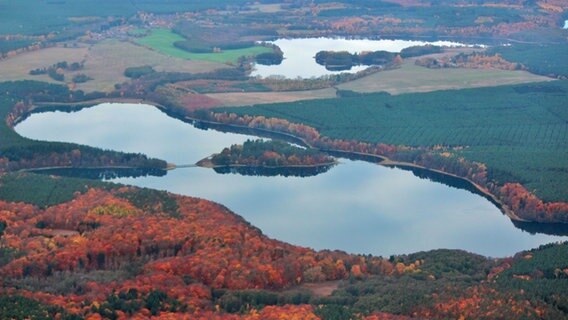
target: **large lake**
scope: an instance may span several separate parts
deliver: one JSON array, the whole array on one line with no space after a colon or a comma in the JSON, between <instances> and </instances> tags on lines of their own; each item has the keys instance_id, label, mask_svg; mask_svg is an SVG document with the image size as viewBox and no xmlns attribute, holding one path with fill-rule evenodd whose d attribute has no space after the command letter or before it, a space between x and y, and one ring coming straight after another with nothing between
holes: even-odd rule
<instances>
[{"instance_id":1,"label":"large lake","mask_svg":"<svg viewBox=\"0 0 568 320\"><path fill-rule=\"evenodd\" d=\"M316 63L315 58L316 53L323 50L328 51L348 51L351 53L358 53L366 51L376 51L381 50L391 52L399 52L403 49L413 46L424 45L429 44L441 46L464 46L464 44L446 41L427 42L423 41L407 40L381 40L359 39L331 38L301 38L299 39L279 39L271 43L277 45L281 49L284 54L284 61L279 65L267 66L256 64L251 76L259 76L263 77L278 76L289 78L304 78L319 77L325 75L341 73L343 71L329 71L323 66ZM353 73L363 70L368 66L356 66L347 72Z\"/></svg>"},{"instance_id":2,"label":"large lake","mask_svg":"<svg viewBox=\"0 0 568 320\"><path fill-rule=\"evenodd\" d=\"M411 172L383 167L372 163L340 159L341 163L324 174L307 178L291 177L261 177L232 174L217 174L212 169L198 168L176 169L161 177L121 178L112 181L204 198L221 203L243 217L271 237L294 244L319 249L338 249L350 252L385 256L441 248L457 248L489 256L500 257L564 238L540 234L532 235L519 229L491 203L479 195L416 177ZM140 152L178 164L193 163L234 143L240 143L251 137L197 129L191 125L169 117L152 106L127 104L104 104L74 113L52 112L34 114L16 127L17 132L26 137L43 140L72 142L121 151Z\"/></svg>"}]
</instances>

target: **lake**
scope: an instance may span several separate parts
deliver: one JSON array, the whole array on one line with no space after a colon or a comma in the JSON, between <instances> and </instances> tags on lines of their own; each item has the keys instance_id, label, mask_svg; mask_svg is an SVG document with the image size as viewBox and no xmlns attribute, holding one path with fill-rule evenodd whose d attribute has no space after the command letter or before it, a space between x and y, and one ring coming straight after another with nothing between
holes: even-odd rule
<instances>
[{"instance_id":1,"label":"lake","mask_svg":"<svg viewBox=\"0 0 568 320\"><path fill-rule=\"evenodd\" d=\"M324 66L317 64L314 58L317 52L324 50L327 51L347 51L351 53L359 53L365 51L379 51L400 52L401 50L409 47L429 44L441 46L449 46L453 47L466 45L460 43L447 41L439 41L431 42L411 40L380 40L358 39L332 38L302 38L298 39L279 39L270 43L279 46L284 55L284 61L279 65L274 65L268 66L255 64L254 70L250 76L258 76L263 77L278 76L288 78L309 78L341 73L343 71L329 71ZM348 72L353 73L366 69L369 66L355 66Z\"/></svg>"},{"instance_id":2,"label":"lake","mask_svg":"<svg viewBox=\"0 0 568 320\"><path fill-rule=\"evenodd\" d=\"M543 244L568 238L538 234L533 235L519 229L490 202L476 194L417 177L410 172L361 161L339 159L341 163L325 173L310 177L285 177L245 176L234 174L218 174L211 169L197 167L172 170L160 177L119 178L111 181L162 190L211 200L223 204L263 231L268 236L294 244L319 249L340 249L348 252L387 256L440 248L462 249L487 256L502 257ZM132 104L103 104L74 113L50 112L33 114L15 128L23 136L34 139L80 143L102 148L131 152L139 152L177 164L191 164L234 143L241 143L253 137L210 130L205 131L168 116L152 106Z\"/></svg>"}]
</instances>

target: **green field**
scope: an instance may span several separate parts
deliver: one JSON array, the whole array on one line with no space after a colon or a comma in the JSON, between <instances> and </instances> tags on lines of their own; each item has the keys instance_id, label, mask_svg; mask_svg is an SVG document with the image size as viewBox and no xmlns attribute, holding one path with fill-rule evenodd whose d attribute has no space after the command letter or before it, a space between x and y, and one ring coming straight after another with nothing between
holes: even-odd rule
<instances>
[{"instance_id":1,"label":"green field","mask_svg":"<svg viewBox=\"0 0 568 320\"><path fill-rule=\"evenodd\" d=\"M242 49L228 50L218 53L191 53L178 48L174 46L174 42L187 40L185 38L167 29L156 29L148 36L135 40L139 44L145 46L164 54L174 57L192 60L202 60L221 63L236 63L239 57L246 56L251 56L265 52L271 52L272 49L260 46L258 46Z\"/></svg>"},{"instance_id":2,"label":"green field","mask_svg":"<svg viewBox=\"0 0 568 320\"><path fill-rule=\"evenodd\" d=\"M221 108L216 110L244 114L283 118L295 123L302 123L316 128L325 136L338 139L349 139L371 142L380 142L394 145L425 146L445 145L467 147L461 152L467 159L485 162L489 168L490 177L500 182L520 182L545 200L568 200L568 81L550 82L508 86L405 94L394 96L385 93L367 94L336 99L316 100L235 108Z\"/></svg>"}]
</instances>

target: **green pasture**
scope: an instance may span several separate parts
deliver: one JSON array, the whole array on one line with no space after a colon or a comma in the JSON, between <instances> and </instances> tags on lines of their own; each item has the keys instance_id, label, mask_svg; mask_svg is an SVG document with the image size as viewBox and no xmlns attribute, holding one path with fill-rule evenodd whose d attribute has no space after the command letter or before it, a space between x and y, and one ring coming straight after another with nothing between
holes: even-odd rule
<instances>
[{"instance_id":1,"label":"green pasture","mask_svg":"<svg viewBox=\"0 0 568 320\"><path fill-rule=\"evenodd\" d=\"M167 29L155 29L147 36L136 40L136 43L145 46L163 54L169 55L169 56L191 60L202 60L220 63L236 63L241 56L253 56L260 53L267 52L271 52L270 48L260 46L256 46L242 49L228 50L218 53L191 53L178 48L173 45L177 41L183 41L187 39Z\"/></svg>"}]
</instances>

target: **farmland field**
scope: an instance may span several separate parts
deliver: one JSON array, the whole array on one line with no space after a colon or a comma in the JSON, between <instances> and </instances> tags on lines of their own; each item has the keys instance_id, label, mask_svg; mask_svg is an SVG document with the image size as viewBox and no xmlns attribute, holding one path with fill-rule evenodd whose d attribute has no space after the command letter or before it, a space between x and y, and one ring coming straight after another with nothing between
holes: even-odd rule
<instances>
[{"instance_id":1,"label":"farmland field","mask_svg":"<svg viewBox=\"0 0 568 320\"><path fill-rule=\"evenodd\" d=\"M228 50L218 53L191 53L178 48L174 46L174 42L186 40L181 36L169 30L163 29L156 29L148 36L138 39L137 43L167 55L179 58L193 60L202 60L223 63L236 63L239 57L255 55L264 52L270 52L271 49L264 47L258 46L242 49Z\"/></svg>"},{"instance_id":2,"label":"farmland field","mask_svg":"<svg viewBox=\"0 0 568 320\"><path fill-rule=\"evenodd\" d=\"M397 94L415 92L427 92L439 90L472 88L543 81L550 81L552 79L532 74L525 71L513 71L490 69L473 69L455 68L431 69L414 65L414 60L404 61L400 68L372 74L368 76L349 82L339 85L338 88L358 92L378 92L383 91L393 94Z\"/></svg>"},{"instance_id":3,"label":"farmland field","mask_svg":"<svg viewBox=\"0 0 568 320\"><path fill-rule=\"evenodd\" d=\"M157 71L196 73L204 73L227 67L226 65L208 61L190 61L165 55L130 43L111 40L100 43L92 47L87 57L85 70L83 72L91 76L94 80L80 85L79 88L86 90L112 90L111 86L115 83L119 83L128 80L124 75L124 70L129 67L136 67L148 65L153 67Z\"/></svg>"},{"instance_id":4,"label":"farmland field","mask_svg":"<svg viewBox=\"0 0 568 320\"><path fill-rule=\"evenodd\" d=\"M88 51L88 47L72 48L67 48L55 47L24 53L12 58L0 61L0 81L20 80L29 79L48 82L56 82L46 75L29 76L29 71L33 69L48 67L60 61L75 62L80 62L84 59Z\"/></svg>"},{"instance_id":5,"label":"farmland field","mask_svg":"<svg viewBox=\"0 0 568 320\"><path fill-rule=\"evenodd\" d=\"M207 96L221 102L222 105L227 106L242 106L259 104L263 103L286 102L291 102L303 100L330 98L336 97L336 93L335 89L329 88L320 90L298 91L272 92L265 92L221 93L207 94Z\"/></svg>"},{"instance_id":6,"label":"farmland field","mask_svg":"<svg viewBox=\"0 0 568 320\"><path fill-rule=\"evenodd\" d=\"M461 153L471 160L482 161L495 170L489 172L493 178L502 182L513 181L521 182L536 191L537 195L546 200L568 200L568 159L568 109L566 105L568 89L568 80L520 85L406 94L394 96L385 93L365 94L359 96L336 99L316 100L238 108L221 108L216 110L252 115L282 118L314 127L324 135L333 138L385 143L394 145L427 146L441 145L466 147Z\"/></svg>"},{"instance_id":7,"label":"farmland field","mask_svg":"<svg viewBox=\"0 0 568 320\"><path fill-rule=\"evenodd\" d=\"M78 89L89 91L109 91L114 89L114 84L129 80L124 76L124 70L129 67L135 67L147 65L151 66L158 71L165 71L195 73L202 73L228 67L222 64L206 61L189 61L164 55L130 43L113 40L107 40L89 47L69 48L54 47L25 53L12 58L0 61L0 81L29 79L49 82L62 83L53 80L46 75L30 76L29 71L33 69L47 67L61 61L74 62L84 62L85 67L75 72L66 73L66 81L70 81L75 74L80 73L85 74L94 80L76 85Z\"/></svg>"}]
</instances>

